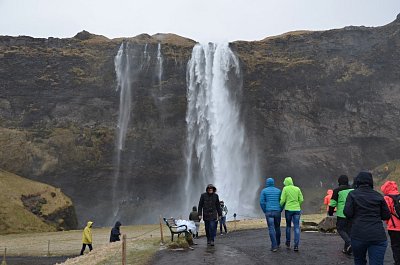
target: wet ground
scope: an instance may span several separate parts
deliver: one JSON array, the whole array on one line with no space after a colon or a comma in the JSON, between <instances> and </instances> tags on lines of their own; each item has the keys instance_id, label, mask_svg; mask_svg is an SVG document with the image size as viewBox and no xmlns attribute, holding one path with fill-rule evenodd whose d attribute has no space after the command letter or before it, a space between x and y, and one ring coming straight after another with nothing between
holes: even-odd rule
<instances>
[{"instance_id":1,"label":"wet ground","mask_svg":"<svg viewBox=\"0 0 400 265\"><path fill-rule=\"evenodd\" d=\"M66 260L71 257L62 256L48 257L34 257L30 256L26 257L20 256L14 256L12 257L10 256L6 258L7 265L52 265L58 263L64 262ZM0 260L2 261L2 257Z\"/></svg>"},{"instance_id":2,"label":"wet ground","mask_svg":"<svg viewBox=\"0 0 400 265\"><path fill-rule=\"evenodd\" d=\"M222 265L226 264L233 265L259 265L263 264L274 265L298 265L302 264L313 265L327 265L340 264L349 265L353 264L353 258L341 253L343 242L339 236L335 234L312 233L302 232L300 241L299 252L294 252L293 249L287 249L284 245L276 252L270 252L270 240L266 229L258 229L233 232L223 236L217 236L215 247L207 246L205 238L199 238L195 242L199 244L194 246L194 250L180 251L163 250L158 252L152 260L151 264L155 265L176 264L194 264ZM389 245L385 257L385 265L393 264L392 252ZM282 230L282 240L285 236L285 232Z\"/></svg>"}]
</instances>

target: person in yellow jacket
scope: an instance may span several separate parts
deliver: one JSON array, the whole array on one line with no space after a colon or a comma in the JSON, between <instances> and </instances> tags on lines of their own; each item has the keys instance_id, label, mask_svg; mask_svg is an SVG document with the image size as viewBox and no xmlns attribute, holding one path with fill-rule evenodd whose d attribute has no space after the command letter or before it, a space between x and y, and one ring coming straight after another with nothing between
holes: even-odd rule
<instances>
[{"instance_id":1,"label":"person in yellow jacket","mask_svg":"<svg viewBox=\"0 0 400 265\"><path fill-rule=\"evenodd\" d=\"M84 255L83 254L86 248L86 244L88 246L90 251L92 251L92 232L91 230L93 223L92 221L88 221L87 224L88 225L84 228L82 236L82 241L83 245L81 250L80 255Z\"/></svg>"}]
</instances>

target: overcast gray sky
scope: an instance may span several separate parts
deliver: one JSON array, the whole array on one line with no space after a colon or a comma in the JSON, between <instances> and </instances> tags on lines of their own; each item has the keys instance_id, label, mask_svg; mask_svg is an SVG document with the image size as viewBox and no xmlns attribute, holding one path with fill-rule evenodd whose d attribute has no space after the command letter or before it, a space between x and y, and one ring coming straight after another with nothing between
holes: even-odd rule
<instances>
[{"instance_id":1,"label":"overcast gray sky","mask_svg":"<svg viewBox=\"0 0 400 265\"><path fill-rule=\"evenodd\" d=\"M160 0L156 1L146 0L45 0L0 0L0 35L27 35L37 37L71 37L84 29L90 32L106 36L110 38L121 37L130 37L143 33L153 34L158 33L173 33L199 41L215 41L256 40L294 30L322 30L343 27L349 25L379 26L392 22L400 11L400 0L246 0Z\"/></svg>"}]
</instances>

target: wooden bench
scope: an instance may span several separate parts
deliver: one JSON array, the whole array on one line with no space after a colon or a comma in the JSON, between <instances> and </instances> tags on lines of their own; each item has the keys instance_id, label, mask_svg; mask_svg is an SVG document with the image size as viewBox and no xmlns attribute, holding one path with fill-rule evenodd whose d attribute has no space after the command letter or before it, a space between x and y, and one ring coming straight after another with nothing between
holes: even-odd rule
<instances>
[{"instance_id":1,"label":"wooden bench","mask_svg":"<svg viewBox=\"0 0 400 265\"><path fill-rule=\"evenodd\" d=\"M175 219L171 217L172 218L163 218L171 233L171 241L173 241L175 233L176 235L177 233L178 237L183 233L186 235L184 236L189 236L191 233L188 229L186 225L183 225L177 226L175 222Z\"/></svg>"}]
</instances>

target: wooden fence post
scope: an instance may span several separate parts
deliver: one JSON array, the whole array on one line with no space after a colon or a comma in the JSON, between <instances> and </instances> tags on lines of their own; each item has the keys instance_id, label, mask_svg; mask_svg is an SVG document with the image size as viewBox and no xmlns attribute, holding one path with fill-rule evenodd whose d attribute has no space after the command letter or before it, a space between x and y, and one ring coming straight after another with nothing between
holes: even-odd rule
<instances>
[{"instance_id":1,"label":"wooden fence post","mask_svg":"<svg viewBox=\"0 0 400 265\"><path fill-rule=\"evenodd\" d=\"M122 237L122 265L126 265L126 235L125 233Z\"/></svg>"},{"instance_id":2,"label":"wooden fence post","mask_svg":"<svg viewBox=\"0 0 400 265\"><path fill-rule=\"evenodd\" d=\"M163 245L164 241L163 234L162 219L162 217L160 214L160 219L159 220L160 224L160 228L161 242Z\"/></svg>"},{"instance_id":3,"label":"wooden fence post","mask_svg":"<svg viewBox=\"0 0 400 265\"><path fill-rule=\"evenodd\" d=\"M50 256L50 240L48 240L48 245L47 256Z\"/></svg>"}]
</instances>

